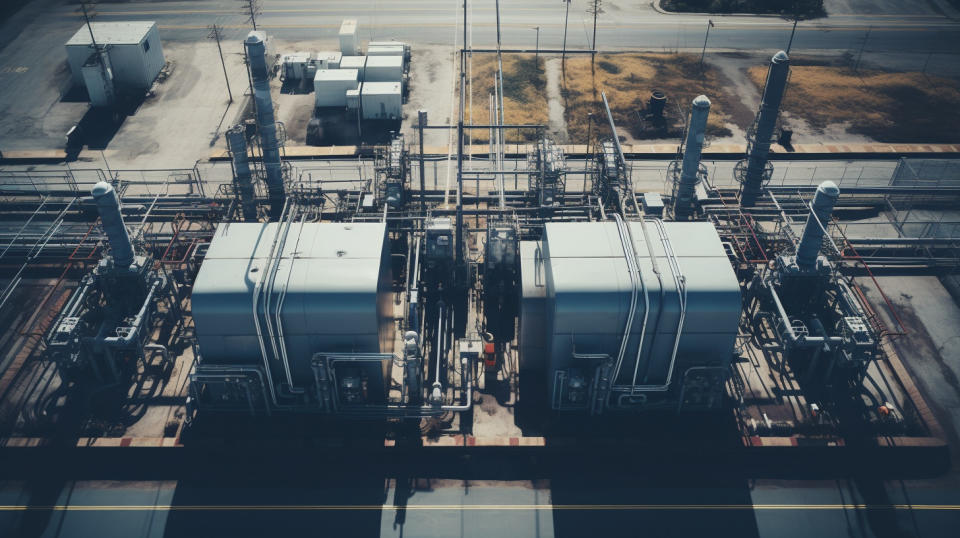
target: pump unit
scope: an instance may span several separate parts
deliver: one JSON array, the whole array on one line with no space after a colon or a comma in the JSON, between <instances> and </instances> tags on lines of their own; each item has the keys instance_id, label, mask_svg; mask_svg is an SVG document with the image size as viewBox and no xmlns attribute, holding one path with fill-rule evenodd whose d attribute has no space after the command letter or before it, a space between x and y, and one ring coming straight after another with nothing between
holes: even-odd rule
<instances>
[{"instance_id":1,"label":"pump unit","mask_svg":"<svg viewBox=\"0 0 960 538\"><path fill-rule=\"evenodd\" d=\"M113 395L125 398L130 385L144 366L154 360L153 350L159 351L163 362L159 371L166 371L171 365L165 346L150 342L155 330L163 319L159 305L166 302L163 315L178 315L177 305L173 298L173 286L163 271L155 268L153 257L136 254L120 213L119 199L111 185L101 181L91 191L112 249L80 282L61 311L46 337L46 354L56 365L62 382L79 388L91 396Z\"/></svg>"},{"instance_id":2,"label":"pump unit","mask_svg":"<svg viewBox=\"0 0 960 538\"><path fill-rule=\"evenodd\" d=\"M521 244L522 295L520 317L521 370L540 370L545 374L550 405L556 411L576 410L598 414L606 410L651 407L688 409L717 407L721 403L726 372L732 358L741 306L740 287L714 226L706 223L676 223L650 219L643 222L624 222L617 216L615 222L571 223L547 222L542 242Z\"/></svg>"},{"instance_id":3,"label":"pump unit","mask_svg":"<svg viewBox=\"0 0 960 538\"><path fill-rule=\"evenodd\" d=\"M527 156L527 165L529 176L529 187L528 196L541 207L549 207L562 204L561 198L564 190L565 172L565 158L563 149L549 138L542 138Z\"/></svg>"},{"instance_id":4,"label":"pump unit","mask_svg":"<svg viewBox=\"0 0 960 538\"><path fill-rule=\"evenodd\" d=\"M199 351L198 364L191 376L193 404L198 408L264 412L285 410L331 412L384 403L388 389L395 331L390 291L391 275L385 223L298 223L288 220L278 223L247 223L219 224L193 288L192 305Z\"/></svg>"}]
</instances>

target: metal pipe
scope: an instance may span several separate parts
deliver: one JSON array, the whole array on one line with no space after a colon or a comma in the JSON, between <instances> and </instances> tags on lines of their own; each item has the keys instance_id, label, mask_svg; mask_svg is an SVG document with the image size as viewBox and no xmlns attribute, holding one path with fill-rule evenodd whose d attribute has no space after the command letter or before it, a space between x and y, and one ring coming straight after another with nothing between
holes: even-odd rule
<instances>
[{"instance_id":1,"label":"metal pipe","mask_svg":"<svg viewBox=\"0 0 960 538\"><path fill-rule=\"evenodd\" d=\"M700 161L705 138L705 133L711 102L705 95L700 95L693 100L687 132L677 194L674 204L674 215L677 220L687 220L693 212L694 206L695 188L700 179L699 174Z\"/></svg>"},{"instance_id":2,"label":"metal pipe","mask_svg":"<svg viewBox=\"0 0 960 538\"><path fill-rule=\"evenodd\" d=\"M815 267L822 243L826 223L830 220L833 209L841 191L833 181L825 181L818 186L810 207L810 212L806 221L799 245L797 246L796 257L797 266L803 269L811 269Z\"/></svg>"},{"instance_id":3,"label":"metal pipe","mask_svg":"<svg viewBox=\"0 0 960 538\"><path fill-rule=\"evenodd\" d=\"M121 214L118 196L112 186L105 182L98 182L93 188L91 192L97 207L104 231L108 237L115 267L123 269L129 267L134 261L134 252L132 243Z\"/></svg>"},{"instance_id":4,"label":"metal pipe","mask_svg":"<svg viewBox=\"0 0 960 538\"><path fill-rule=\"evenodd\" d=\"M266 271L258 271L258 277L254 288L252 304L252 311L254 318L254 323L263 362L265 373L267 377L272 402L276 407L281 407L277 398L267 351L262 332L259 320L259 300L263 287ZM279 236L280 228L278 224L268 259L272 259ZM287 204L285 203L281 211L281 220L287 209Z\"/></svg>"},{"instance_id":5,"label":"metal pipe","mask_svg":"<svg viewBox=\"0 0 960 538\"><path fill-rule=\"evenodd\" d=\"M780 51L772 57L756 123L756 129L751 140L749 140L746 161L746 169L743 173L741 191L741 207L752 207L760 195L763 185L768 178L767 168L769 151L777 121L780 107L786 87L789 70L789 58L785 51Z\"/></svg>"},{"instance_id":6,"label":"metal pipe","mask_svg":"<svg viewBox=\"0 0 960 538\"><path fill-rule=\"evenodd\" d=\"M154 281L141 307L133 319L128 326L133 327L133 329L122 336L107 337L102 339L103 343L112 347L119 347L126 346L133 342L140 332L149 306L159 285L159 281Z\"/></svg>"},{"instance_id":7,"label":"metal pipe","mask_svg":"<svg viewBox=\"0 0 960 538\"><path fill-rule=\"evenodd\" d=\"M420 199L421 197L420 209L422 214L426 214L426 201L424 197L425 188L424 137L424 130L428 123L428 115L426 110L418 110L418 117L419 145L419 165L420 187Z\"/></svg>"},{"instance_id":8,"label":"metal pipe","mask_svg":"<svg viewBox=\"0 0 960 538\"><path fill-rule=\"evenodd\" d=\"M620 369L628 343L637 305L637 298L639 293L638 286L643 286L642 282L638 283L636 276L639 275L639 269L637 265L636 258L633 248L632 239L627 230L627 226L619 214L614 213L614 218L617 225L622 248L628 269L628 273L631 283L631 299L620 347L617 357L613 379L614 384L619 373Z\"/></svg>"},{"instance_id":9,"label":"metal pipe","mask_svg":"<svg viewBox=\"0 0 960 538\"><path fill-rule=\"evenodd\" d=\"M280 146L270 91L269 78L265 54L264 33L253 31L246 37L245 44L253 90L257 124L260 141L263 163L266 173L266 180L271 207L271 216L276 219L283 208L284 188L280 154Z\"/></svg>"}]
</instances>

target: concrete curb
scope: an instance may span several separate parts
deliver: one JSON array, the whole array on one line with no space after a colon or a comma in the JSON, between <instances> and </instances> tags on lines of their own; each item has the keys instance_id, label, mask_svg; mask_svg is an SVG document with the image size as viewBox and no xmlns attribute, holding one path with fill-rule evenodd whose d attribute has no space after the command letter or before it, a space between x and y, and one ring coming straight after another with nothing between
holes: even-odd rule
<instances>
[{"instance_id":1,"label":"concrete curb","mask_svg":"<svg viewBox=\"0 0 960 538\"><path fill-rule=\"evenodd\" d=\"M687 15L692 16L721 17L742 17L765 18L784 19L784 16L775 14L736 13L720 13L698 12L675 12L664 9L661 5L662 0L653 0L650 4L654 10L663 15L674 16L674 15L681 16ZM829 14L809 19L801 19L804 20L811 20L828 18Z\"/></svg>"}]
</instances>

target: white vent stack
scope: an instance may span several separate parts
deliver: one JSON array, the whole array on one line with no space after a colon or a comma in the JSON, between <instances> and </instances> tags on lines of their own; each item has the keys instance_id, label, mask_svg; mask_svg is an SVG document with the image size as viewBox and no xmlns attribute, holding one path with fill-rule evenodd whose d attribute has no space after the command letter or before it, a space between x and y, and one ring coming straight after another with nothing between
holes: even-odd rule
<instances>
[{"instance_id":1,"label":"white vent stack","mask_svg":"<svg viewBox=\"0 0 960 538\"><path fill-rule=\"evenodd\" d=\"M240 125L236 125L227 131L227 142L234 166L235 184L240 200L244 219L248 221L257 221L256 203L254 197L254 191L244 128Z\"/></svg>"},{"instance_id":2,"label":"white vent stack","mask_svg":"<svg viewBox=\"0 0 960 538\"><path fill-rule=\"evenodd\" d=\"M101 220L103 229L109 239L114 266L122 269L127 268L133 263L134 257L133 246L128 232L125 226L120 209L119 199L113 187L108 182L98 182L91 191Z\"/></svg>"},{"instance_id":3,"label":"white vent stack","mask_svg":"<svg viewBox=\"0 0 960 538\"><path fill-rule=\"evenodd\" d=\"M769 180L772 169L768 167L768 155L786 86L789 70L789 58L785 51L780 51L772 57L752 139L748 139L748 148L745 169L738 178L742 184L741 191L741 206L752 207L759 196L765 182ZM737 168L743 170L743 160Z\"/></svg>"},{"instance_id":4,"label":"white vent stack","mask_svg":"<svg viewBox=\"0 0 960 538\"><path fill-rule=\"evenodd\" d=\"M277 218L282 210L284 195L284 188L277 131L270 91L268 72L265 53L265 36L263 32L251 31L245 41L245 43L253 89L258 131L260 139L264 167L266 171L266 180L271 207L271 218Z\"/></svg>"},{"instance_id":5,"label":"white vent stack","mask_svg":"<svg viewBox=\"0 0 960 538\"><path fill-rule=\"evenodd\" d=\"M699 173L700 161L705 138L705 133L711 102L704 94L693 99L685 144L679 184L674 202L674 215L677 220L687 220L693 212L695 201L695 188L699 180Z\"/></svg>"},{"instance_id":6,"label":"white vent stack","mask_svg":"<svg viewBox=\"0 0 960 538\"><path fill-rule=\"evenodd\" d=\"M809 269L814 268L822 245L824 229L828 226L837 199L840 193L838 186L833 181L825 181L818 186L811 206L812 210L807 219L797 251L796 262L798 267L802 269Z\"/></svg>"}]
</instances>

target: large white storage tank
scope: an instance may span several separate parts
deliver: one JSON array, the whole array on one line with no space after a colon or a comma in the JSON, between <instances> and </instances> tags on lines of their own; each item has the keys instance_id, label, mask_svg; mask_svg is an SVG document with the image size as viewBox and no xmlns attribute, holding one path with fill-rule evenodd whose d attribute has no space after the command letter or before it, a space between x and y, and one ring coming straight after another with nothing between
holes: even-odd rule
<instances>
[{"instance_id":1,"label":"large white storage tank","mask_svg":"<svg viewBox=\"0 0 960 538\"><path fill-rule=\"evenodd\" d=\"M358 89L358 72L354 69L318 69L314 78L315 107L343 107L347 106L346 91Z\"/></svg>"},{"instance_id":2,"label":"large white storage tank","mask_svg":"<svg viewBox=\"0 0 960 538\"><path fill-rule=\"evenodd\" d=\"M346 56L351 56L358 55L360 51L357 30L357 21L354 19L343 20L339 30L340 51Z\"/></svg>"},{"instance_id":3,"label":"large white storage tank","mask_svg":"<svg viewBox=\"0 0 960 538\"><path fill-rule=\"evenodd\" d=\"M650 220L643 226L638 222L625 223L623 229L615 222L573 223L546 223L543 241L521 244L522 293L520 323L521 369L545 371L551 407L557 410L588 409L620 404L626 407L657 401L669 407L696 397L717 406L722 398L723 380L732 358L741 310L740 286L715 228L709 223L665 222ZM605 376L613 382L608 397L591 392Z\"/></svg>"},{"instance_id":4,"label":"large white storage tank","mask_svg":"<svg viewBox=\"0 0 960 538\"><path fill-rule=\"evenodd\" d=\"M400 82L364 82L361 91L361 103L362 117L366 119L387 120L402 120L402 95Z\"/></svg>"},{"instance_id":5,"label":"large white storage tank","mask_svg":"<svg viewBox=\"0 0 960 538\"><path fill-rule=\"evenodd\" d=\"M90 26L98 45L106 48L113 74L114 84L120 89L149 89L165 64L159 32L156 23L152 21L135 21L133 22L92 22ZM65 46L74 84L78 86L84 86L83 67L93 52L90 31L85 24L67 42Z\"/></svg>"},{"instance_id":6,"label":"large white storage tank","mask_svg":"<svg viewBox=\"0 0 960 538\"><path fill-rule=\"evenodd\" d=\"M261 368L264 363L260 340L280 332L295 384L304 388L315 382L310 360L315 353L392 353L395 332L391 287L390 260L384 223L291 223L286 233L279 223L223 223L218 226L194 284L191 299L193 317L202 366L249 366ZM283 379L282 361L272 358L272 344L266 342L274 379ZM279 230L286 238L279 256L269 257ZM257 303L260 328L254 320L254 295L259 286L262 292ZM267 316L271 318L271 332L265 328Z\"/></svg>"},{"instance_id":7,"label":"large white storage tank","mask_svg":"<svg viewBox=\"0 0 960 538\"><path fill-rule=\"evenodd\" d=\"M365 82L388 82L401 81L403 74L403 56L367 56L366 65L363 80Z\"/></svg>"}]
</instances>

